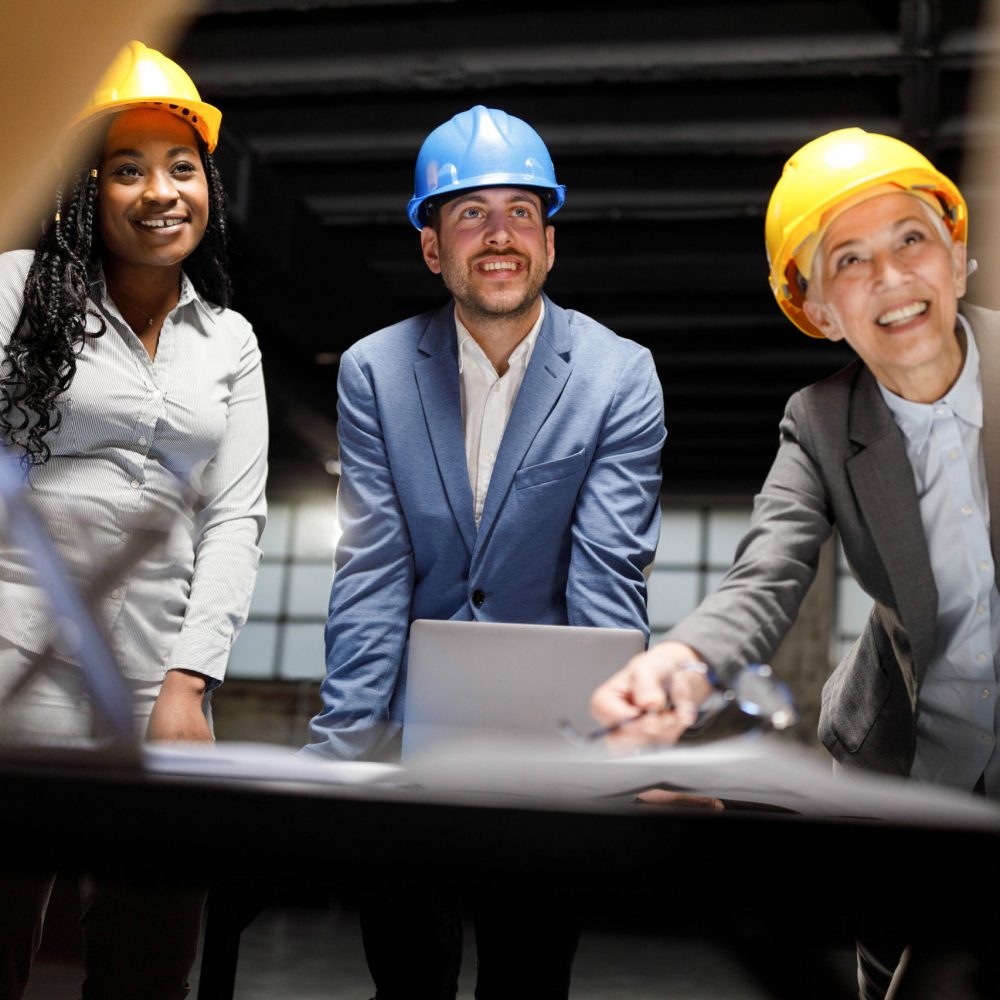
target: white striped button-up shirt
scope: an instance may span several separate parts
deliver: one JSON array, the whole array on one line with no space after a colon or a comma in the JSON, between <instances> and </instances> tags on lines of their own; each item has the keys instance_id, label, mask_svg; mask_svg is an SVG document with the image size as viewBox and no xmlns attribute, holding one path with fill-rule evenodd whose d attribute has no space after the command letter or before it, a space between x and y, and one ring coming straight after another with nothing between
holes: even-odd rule
<instances>
[{"instance_id":1,"label":"white striped button-up shirt","mask_svg":"<svg viewBox=\"0 0 1000 1000\"><path fill-rule=\"evenodd\" d=\"M85 341L72 385L57 401L62 424L47 436L51 459L30 471L31 495L73 577L85 587L100 565L123 549L131 530L169 520L167 539L133 566L104 599L102 610L123 675L136 680L160 680L168 668L184 668L206 675L210 686L222 679L232 643L245 620L260 557L258 543L265 519L265 488L268 430L260 354L252 328L240 314L208 305L183 276L180 301L163 323L155 358L151 359L98 280L91 285L88 330L98 329L98 317L107 326L103 336ZM0 551L0 635L26 650L40 652L51 637L48 610L25 554L4 543ZM0 256L0 345L7 345L20 313L31 251L17 251ZM193 485L197 500L183 486L184 477Z\"/></svg>"}]
</instances>

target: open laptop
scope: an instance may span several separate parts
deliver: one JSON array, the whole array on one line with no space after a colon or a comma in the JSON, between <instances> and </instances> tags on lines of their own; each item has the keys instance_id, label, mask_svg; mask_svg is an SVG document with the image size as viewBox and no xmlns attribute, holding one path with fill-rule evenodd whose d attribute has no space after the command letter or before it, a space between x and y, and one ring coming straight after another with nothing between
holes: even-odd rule
<instances>
[{"instance_id":1,"label":"open laptop","mask_svg":"<svg viewBox=\"0 0 1000 1000\"><path fill-rule=\"evenodd\" d=\"M581 732L596 727L587 709L592 690L644 648L644 634L636 629L427 620L419 619L411 623L402 744L403 759L451 740L492 735L529 737L538 740L558 739L559 720L566 719Z\"/></svg>"}]
</instances>

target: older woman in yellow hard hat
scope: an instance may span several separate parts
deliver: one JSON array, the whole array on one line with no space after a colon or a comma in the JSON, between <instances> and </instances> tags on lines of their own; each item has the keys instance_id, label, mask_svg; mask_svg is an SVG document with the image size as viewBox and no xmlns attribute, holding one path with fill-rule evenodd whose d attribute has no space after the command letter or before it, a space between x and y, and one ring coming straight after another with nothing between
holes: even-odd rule
<instances>
[{"instance_id":1,"label":"older woman in yellow hard hat","mask_svg":"<svg viewBox=\"0 0 1000 1000\"><path fill-rule=\"evenodd\" d=\"M264 522L267 427L260 354L250 324L230 308L223 188L212 159L222 117L175 62L139 42L130 42L119 54L74 124L86 133L93 156L61 185L37 249L0 256L0 437L7 453L20 457L35 501L72 576L94 597L133 699L136 735L165 740L211 740L206 693L221 682L232 643L245 618L259 558L258 541ZM185 995L199 930L204 891L147 891L90 880L82 891L86 965L85 998L178 998ZM0 740L21 744L89 738L95 728L77 665L66 651L52 655L52 630L42 588L23 552L4 544L0 550ZM21 879L0 887L0 996L21 997L38 940L51 879ZM95 595L99 570L123 551L133 530L161 522L168 512L177 520L165 541ZM23 682L30 665L45 652L44 668Z\"/></svg>"},{"instance_id":2,"label":"older woman in yellow hard hat","mask_svg":"<svg viewBox=\"0 0 1000 1000\"><path fill-rule=\"evenodd\" d=\"M791 156L771 197L765 225L771 287L781 309L804 334L848 342L859 357L847 369L792 396L780 427L780 446L733 566L719 588L653 648L634 659L593 694L592 711L604 723L622 722L650 710L615 733L617 741L677 740L716 680L724 685L745 663L768 661L792 623L816 571L820 547L837 526L851 571L875 603L862 635L826 683L818 735L840 766L878 771L1000 797L996 656L1000 639L1000 597L997 590L1000 521L1000 314L965 304L967 204L956 186L915 149L891 137L851 128L822 135ZM862 997L882 996L899 951L888 948L861 962ZM979 996L962 986L948 996Z\"/></svg>"}]
</instances>

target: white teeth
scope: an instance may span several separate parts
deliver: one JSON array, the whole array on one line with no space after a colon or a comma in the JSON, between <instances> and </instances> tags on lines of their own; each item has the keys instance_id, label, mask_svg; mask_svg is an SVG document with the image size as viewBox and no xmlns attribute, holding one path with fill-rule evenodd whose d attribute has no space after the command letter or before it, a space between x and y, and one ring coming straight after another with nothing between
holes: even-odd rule
<instances>
[{"instance_id":1,"label":"white teeth","mask_svg":"<svg viewBox=\"0 0 1000 1000\"><path fill-rule=\"evenodd\" d=\"M169 219L155 219L139 220L139 225L148 228L168 228L177 226L183 223L184 219L174 218Z\"/></svg>"},{"instance_id":2,"label":"white teeth","mask_svg":"<svg viewBox=\"0 0 1000 1000\"><path fill-rule=\"evenodd\" d=\"M507 270L517 270L518 265L513 262L486 262L482 264L483 269L488 271Z\"/></svg>"},{"instance_id":3,"label":"white teeth","mask_svg":"<svg viewBox=\"0 0 1000 1000\"><path fill-rule=\"evenodd\" d=\"M926 302L917 302L893 309L891 309L879 316L876 321L881 326L885 326L894 325L908 320L918 315L922 314L927 311L928 306Z\"/></svg>"}]
</instances>

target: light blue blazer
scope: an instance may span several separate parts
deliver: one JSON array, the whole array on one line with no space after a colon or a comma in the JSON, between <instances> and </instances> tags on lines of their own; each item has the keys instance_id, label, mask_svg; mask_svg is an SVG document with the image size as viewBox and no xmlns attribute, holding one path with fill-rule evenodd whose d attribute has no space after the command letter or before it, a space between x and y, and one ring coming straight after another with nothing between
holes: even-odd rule
<instances>
[{"instance_id":1,"label":"light blue blazer","mask_svg":"<svg viewBox=\"0 0 1000 1000\"><path fill-rule=\"evenodd\" d=\"M410 621L420 618L633 627L648 632L644 570L653 559L659 532L660 455L665 439L661 388L649 350L619 337L585 315L561 309L546 298L545 317L497 456L478 531L465 453L454 304L381 330L359 341L342 356L338 382L338 427L342 471L338 501L341 526L326 634L327 676L321 687L323 709L312 721L310 750L338 758L384 755L399 732L406 672L406 645Z\"/></svg>"}]
</instances>

